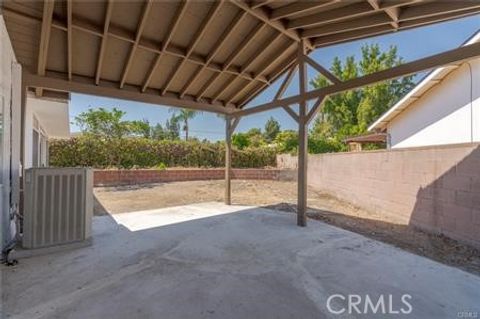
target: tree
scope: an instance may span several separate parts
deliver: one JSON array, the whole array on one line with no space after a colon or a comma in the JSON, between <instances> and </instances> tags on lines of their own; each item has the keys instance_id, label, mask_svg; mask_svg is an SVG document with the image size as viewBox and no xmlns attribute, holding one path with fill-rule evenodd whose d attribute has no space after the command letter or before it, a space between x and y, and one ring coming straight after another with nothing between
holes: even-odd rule
<instances>
[{"instance_id":1,"label":"tree","mask_svg":"<svg viewBox=\"0 0 480 319\"><path fill-rule=\"evenodd\" d=\"M244 133L238 132L240 133L234 133L232 137L232 145L233 145L239 149L244 149L244 148L249 146L250 145L248 136Z\"/></svg>"},{"instance_id":2,"label":"tree","mask_svg":"<svg viewBox=\"0 0 480 319\"><path fill-rule=\"evenodd\" d=\"M298 146L298 132L291 130L286 130L278 133L275 139L275 143L279 152L282 153L291 153L297 150Z\"/></svg>"},{"instance_id":3,"label":"tree","mask_svg":"<svg viewBox=\"0 0 480 319\"><path fill-rule=\"evenodd\" d=\"M266 121L265 128L264 137L267 142L271 143L276 137L280 131L280 125L278 121L277 121L272 117L271 116L267 122Z\"/></svg>"},{"instance_id":4,"label":"tree","mask_svg":"<svg viewBox=\"0 0 480 319\"><path fill-rule=\"evenodd\" d=\"M171 110L176 116L178 120L183 122L183 131L185 131L185 140L188 140L189 134L189 120L193 119L194 118L200 113L202 112L193 110L185 109L171 109Z\"/></svg>"},{"instance_id":5,"label":"tree","mask_svg":"<svg viewBox=\"0 0 480 319\"><path fill-rule=\"evenodd\" d=\"M180 129L179 118L174 114L173 114L170 119L167 119L165 125L165 135L167 139L174 140L179 138L180 136Z\"/></svg>"},{"instance_id":6,"label":"tree","mask_svg":"<svg viewBox=\"0 0 480 319\"><path fill-rule=\"evenodd\" d=\"M311 133L315 136L319 136L326 139L333 138L339 141L345 137L364 133L370 124L394 104L414 86L413 77L409 76L399 79L391 80L371 85L366 87L337 94L326 99L322 110L316 118ZM404 61L398 56L396 47L391 47L382 53L378 44L371 44L362 46L362 58L358 63L352 55L343 62L336 56L330 71L341 80L347 80L400 65ZM320 75L310 83L316 88L326 87L329 83L327 79Z\"/></svg>"},{"instance_id":7,"label":"tree","mask_svg":"<svg viewBox=\"0 0 480 319\"><path fill-rule=\"evenodd\" d=\"M157 140L162 140L167 139L167 133L164 129L162 125L159 123L158 123L154 126L152 126L150 130L151 132L150 134L152 139Z\"/></svg>"},{"instance_id":8,"label":"tree","mask_svg":"<svg viewBox=\"0 0 480 319\"><path fill-rule=\"evenodd\" d=\"M126 121L122 120L126 112L120 110L114 107L111 111L101 107L96 109L91 108L75 117L75 123L79 126L83 133L98 137L111 138L122 138L128 136L141 136L148 137L149 133L149 125L148 121Z\"/></svg>"},{"instance_id":9,"label":"tree","mask_svg":"<svg viewBox=\"0 0 480 319\"><path fill-rule=\"evenodd\" d=\"M266 144L264 138L264 137L260 129L258 128L252 128L245 133L245 134L248 139L249 143L248 142L249 146L258 147L263 146Z\"/></svg>"}]
</instances>

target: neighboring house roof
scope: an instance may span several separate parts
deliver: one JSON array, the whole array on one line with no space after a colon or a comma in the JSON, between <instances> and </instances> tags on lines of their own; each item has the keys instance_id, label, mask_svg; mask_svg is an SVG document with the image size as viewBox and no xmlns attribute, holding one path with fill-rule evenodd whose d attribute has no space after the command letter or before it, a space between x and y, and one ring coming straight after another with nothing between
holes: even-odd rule
<instances>
[{"instance_id":1,"label":"neighboring house roof","mask_svg":"<svg viewBox=\"0 0 480 319\"><path fill-rule=\"evenodd\" d=\"M42 127L46 132L49 138L66 138L70 137L69 105L69 100L62 99L42 98L36 98L30 93L26 101L39 121Z\"/></svg>"},{"instance_id":2,"label":"neighboring house roof","mask_svg":"<svg viewBox=\"0 0 480 319\"><path fill-rule=\"evenodd\" d=\"M386 129L387 124L395 118L399 114L409 107L413 103L419 99L428 91L443 80L447 75L460 66L461 65L452 65L435 69L426 76L407 94L385 113L368 128L369 131L382 131ZM474 43L480 42L480 29L462 45L465 46Z\"/></svg>"},{"instance_id":3,"label":"neighboring house roof","mask_svg":"<svg viewBox=\"0 0 480 319\"><path fill-rule=\"evenodd\" d=\"M385 133L371 133L373 134L369 134L352 137L347 138L343 141L346 143L386 143L387 139L387 134Z\"/></svg>"}]
</instances>

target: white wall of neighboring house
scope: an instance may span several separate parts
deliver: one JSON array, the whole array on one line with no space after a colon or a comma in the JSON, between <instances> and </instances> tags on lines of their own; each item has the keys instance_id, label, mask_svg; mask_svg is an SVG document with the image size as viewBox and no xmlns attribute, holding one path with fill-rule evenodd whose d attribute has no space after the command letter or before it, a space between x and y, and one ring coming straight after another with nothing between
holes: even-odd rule
<instances>
[{"instance_id":1,"label":"white wall of neighboring house","mask_svg":"<svg viewBox=\"0 0 480 319\"><path fill-rule=\"evenodd\" d=\"M41 167L48 166L48 139L53 138L67 138L70 136L69 125L68 101L55 99L43 98L37 98L32 94L28 94L25 110L25 131L24 135L25 139L24 149L25 159L25 168L36 167Z\"/></svg>"},{"instance_id":2,"label":"white wall of neighboring house","mask_svg":"<svg viewBox=\"0 0 480 319\"><path fill-rule=\"evenodd\" d=\"M18 177L20 148L14 146L20 143L19 137L20 133L20 107L21 67L17 63L4 21L3 16L0 15L0 148L0 207L1 211L0 216L0 249L2 250L15 233L15 226L10 217L11 208L15 209L18 202L18 191L19 181Z\"/></svg>"},{"instance_id":3,"label":"white wall of neighboring house","mask_svg":"<svg viewBox=\"0 0 480 319\"><path fill-rule=\"evenodd\" d=\"M463 64L445 77L442 81L433 87L390 121L387 126L387 131L390 136L390 147L395 148L402 148L435 145L480 142L480 59L476 59Z\"/></svg>"}]
</instances>

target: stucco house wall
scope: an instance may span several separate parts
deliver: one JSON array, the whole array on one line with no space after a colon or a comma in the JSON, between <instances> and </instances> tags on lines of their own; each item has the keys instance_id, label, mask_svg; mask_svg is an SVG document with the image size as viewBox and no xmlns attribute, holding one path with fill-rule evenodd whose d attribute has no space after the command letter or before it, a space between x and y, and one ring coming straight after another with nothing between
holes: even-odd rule
<instances>
[{"instance_id":1,"label":"stucco house wall","mask_svg":"<svg viewBox=\"0 0 480 319\"><path fill-rule=\"evenodd\" d=\"M463 64L445 77L442 81L428 91L417 100L390 121L387 126L387 131L389 135L391 148L402 148L467 143L480 141L480 59L476 59Z\"/></svg>"},{"instance_id":2,"label":"stucco house wall","mask_svg":"<svg viewBox=\"0 0 480 319\"><path fill-rule=\"evenodd\" d=\"M19 143L20 127L20 119L19 114L20 102L19 100L20 94L19 90L21 85L21 67L17 63L9 37L4 23L3 16L0 15L0 250L2 250L15 233L14 225L10 217L11 207L15 208L15 203L18 203L18 184L19 164L20 148L13 148L13 155L11 152L11 144ZM10 176L14 177L11 183Z\"/></svg>"}]
</instances>

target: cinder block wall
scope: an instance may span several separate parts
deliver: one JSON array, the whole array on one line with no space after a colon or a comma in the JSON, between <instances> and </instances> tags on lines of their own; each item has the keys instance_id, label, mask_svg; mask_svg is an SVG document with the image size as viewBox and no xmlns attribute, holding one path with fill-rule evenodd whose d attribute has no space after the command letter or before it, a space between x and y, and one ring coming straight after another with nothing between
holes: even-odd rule
<instances>
[{"instance_id":1,"label":"cinder block wall","mask_svg":"<svg viewBox=\"0 0 480 319\"><path fill-rule=\"evenodd\" d=\"M363 208L379 214L392 222L415 226L431 232L444 234L452 238L480 247L480 144L465 144L460 145L380 151L309 155L308 172L308 182L311 186ZM279 168L295 166L296 158L281 155L278 162Z\"/></svg>"},{"instance_id":2,"label":"cinder block wall","mask_svg":"<svg viewBox=\"0 0 480 319\"><path fill-rule=\"evenodd\" d=\"M199 168L197 169L194 168L190 169L173 169L159 170L149 169L127 170L96 170L94 173L94 186L111 186L130 185L180 181L209 180L217 180L225 178L225 173L223 168L204 169ZM232 169L232 179L261 180L293 180L296 176L295 171L288 170L268 169Z\"/></svg>"}]
</instances>

